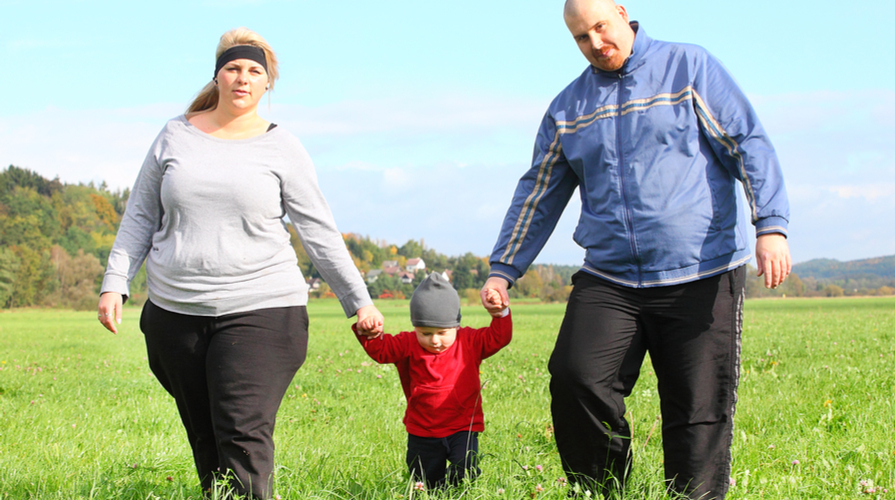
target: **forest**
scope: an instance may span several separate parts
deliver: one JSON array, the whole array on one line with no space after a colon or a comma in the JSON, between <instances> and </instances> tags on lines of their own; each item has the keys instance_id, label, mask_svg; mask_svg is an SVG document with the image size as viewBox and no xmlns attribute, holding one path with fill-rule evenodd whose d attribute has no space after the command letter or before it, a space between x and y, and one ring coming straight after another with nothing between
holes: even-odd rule
<instances>
[{"instance_id":1,"label":"forest","mask_svg":"<svg viewBox=\"0 0 895 500\"><path fill-rule=\"evenodd\" d=\"M111 191L105 184L64 184L57 179L49 180L32 171L11 165L0 173L0 308L49 307L89 310L95 308L104 270L129 194L129 189ZM487 258L467 253L461 256L446 256L426 247L423 241L410 240L401 246L350 233L345 233L343 238L355 264L362 273L381 268L383 261L394 260L403 269L408 259L423 258L429 272L450 270L452 282L462 295L471 295L466 291L480 289L489 273ZM537 266L512 290L512 296L540 298L547 300L565 300L571 268L564 266ZM420 271L409 285L396 277L384 275L368 285L372 296L408 297L425 274ZM293 227L288 225L302 274L307 278L319 278ZM131 283L130 304L140 305L146 298L146 280L144 268ZM329 288L324 284L313 295L330 296Z\"/></svg>"},{"instance_id":2,"label":"forest","mask_svg":"<svg viewBox=\"0 0 895 500\"><path fill-rule=\"evenodd\" d=\"M56 179L49 180L30 170L11 165L0 173L0 308L49 307L87 310L95 308L104 270L130 190L111 190L104 184L65 184ZM824 259L796 265L796 271L804 270L811 275L801 279L795 272L778 290L766 290L752 268L747 276L747 297L778 297L872 295L895 295L895 260L894 256L846 263ZM409 259L422 258L426 264L426 272L449 272L453 285L464 298L473 303L489 273L488 257L469 253L459 256L447 256L427 247L422 239L398 245L366 236L348 233L342 236L357 268L364 274L381 267L385 261L395 261L402 270ZM529 298L549 302L564 302L571 291L570 279L578 266L534 265L510 291L512 298ZM381 275L367 285L373 297L408 298L425 273L419 270L408 284L398 276ZM288 225L302 274L309 279L319 277L293 228ZM129 303L139 305L146 299L145 268L132 281ZM333 296L328 287L324 284L312 293L317 296Z\"/></svg>"}]
</instances>

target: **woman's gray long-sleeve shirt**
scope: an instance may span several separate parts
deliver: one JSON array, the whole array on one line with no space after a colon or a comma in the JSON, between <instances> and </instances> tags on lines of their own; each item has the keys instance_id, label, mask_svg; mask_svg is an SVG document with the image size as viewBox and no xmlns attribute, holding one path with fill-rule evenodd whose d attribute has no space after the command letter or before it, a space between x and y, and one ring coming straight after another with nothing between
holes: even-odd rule
<instances>
[{"instance_id":1,"label":"woman's gray long-sleeve shirt","mask_svg":"<svg viewBox=\"0 0 895 500\"><path fill-rule=\"evenodd\" d=\"M259 136L241 140L225 140L203 133L181 116L169 121L153 143L131 192L110 256L101 291L128 295L130 282L146 259L149 299L161 308L178 313L202 316L216 316L256 309L307 305L308 287L303 278L283 219L286 215L293 224L312 263L339 298L347 317L353 315L358 308L372 303L362 277L352 261L318 185L313 163L298 139L279 126Z\"/></svg>"}]
</instances>

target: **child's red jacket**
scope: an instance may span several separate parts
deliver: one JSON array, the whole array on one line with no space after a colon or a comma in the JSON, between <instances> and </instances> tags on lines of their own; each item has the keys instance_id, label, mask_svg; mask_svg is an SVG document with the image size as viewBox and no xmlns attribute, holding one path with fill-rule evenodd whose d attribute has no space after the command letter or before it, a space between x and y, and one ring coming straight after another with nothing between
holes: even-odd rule
<instances>
[{"instance_id":1,"label":"child's red jacket","mask_svg":"<svg viewBox=\"0 0 895 500\"><path fill-rule=\"evenodd\" d=\"M493 318L489 327L478 329L466 327L458 329L456 340L450 348L437 354L428 352L419 344L415 332L402 332L397 335L383 334L370 340L362 334L356 336L371 358L380 363L392 363L396 365L408 404L404 419L404 423L409 434L424 437L442 438L463 430L479 432L484 430L479 369L482 360L494 354L509 343L512 337L512 317L508 314L500 318ZM356 324L353 328L357 335Z\"/></svg>"}]
</instances>

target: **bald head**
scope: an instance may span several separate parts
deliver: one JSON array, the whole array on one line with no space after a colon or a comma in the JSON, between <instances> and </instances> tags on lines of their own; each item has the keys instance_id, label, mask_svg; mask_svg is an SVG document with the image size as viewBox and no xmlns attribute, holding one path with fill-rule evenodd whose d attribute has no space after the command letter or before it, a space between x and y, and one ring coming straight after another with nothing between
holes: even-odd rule
<instances>
[{"instance_id":1,"label":"bald head","mask_svg":"<svg viewBox=\"0 0 895 500\"><path fill-rule=\"evenodd\" d=\"M616 8L616 3L612 0L565 0L563 16L567 20L572 17L578 16L583 12L587 11L593 4L603 4L609 8Z\"/></svg>"},{"instance_id":2,"label":"bald head","mask_svg":"<svg viewBox=\"0 0 895 500\"><path fill-rule=\"evenodd\" d=\"M635 34L629 23L628 15L624 7L616 4L613 0L566 0L564 7L564 20L583 55L594 67L606 71L618 71L632 52Z\"/></svg>"}]
</instances>

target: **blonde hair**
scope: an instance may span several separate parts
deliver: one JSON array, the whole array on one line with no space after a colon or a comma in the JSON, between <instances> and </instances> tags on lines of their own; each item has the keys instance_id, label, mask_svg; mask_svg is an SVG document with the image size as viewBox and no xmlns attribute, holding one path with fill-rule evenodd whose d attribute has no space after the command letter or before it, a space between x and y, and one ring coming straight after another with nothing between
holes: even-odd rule
<instances>
[{"instance_id":1,"label":"blonde hair","mask_svg":"<svg viewBox=\"0 0 895 500\"><path fill-rule=\"evenodd\" d=\"M273 90L274 84L278 77L278 63L275 53L265 39L255 32L244 27L240 27L228 31L222 35L216 50L215 59L221 56L225 51L234 46L241 45L248 45L260 48L264 51L267 64L267 72L269 80L269 90ZM218 90L213 81L207 84L198 94L187 109L187 114L195 113L208 110L215 109L218 103L219 95Z\"/></svg>"}]
</instances>

